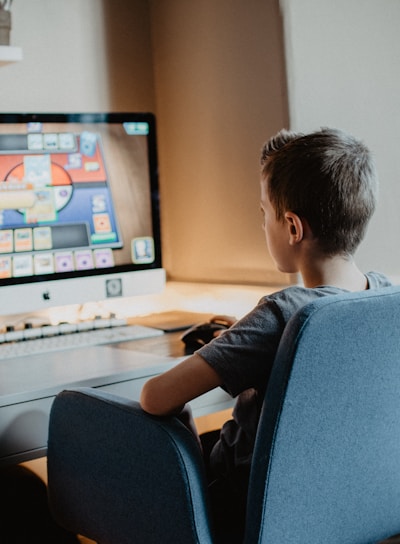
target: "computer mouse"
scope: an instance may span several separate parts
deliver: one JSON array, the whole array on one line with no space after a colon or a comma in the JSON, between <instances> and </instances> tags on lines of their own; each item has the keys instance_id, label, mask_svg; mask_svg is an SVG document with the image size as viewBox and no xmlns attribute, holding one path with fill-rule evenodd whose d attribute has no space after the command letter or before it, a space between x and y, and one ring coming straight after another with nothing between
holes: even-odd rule
<instances>
[{"instance_id":1,"label":"computer mouse","mask_svg":"<svg viewBox=\"0 0 400 544\"><path fill-rule=\"evenodd\" d=\"M226 330L230 325L221 322L209 321L207 322L199 323L189 328L181 337L181 339L185 345L187 350L192 352L208 343L215 337L214 333L217 331Z\"/></svg>"}]
</instances>

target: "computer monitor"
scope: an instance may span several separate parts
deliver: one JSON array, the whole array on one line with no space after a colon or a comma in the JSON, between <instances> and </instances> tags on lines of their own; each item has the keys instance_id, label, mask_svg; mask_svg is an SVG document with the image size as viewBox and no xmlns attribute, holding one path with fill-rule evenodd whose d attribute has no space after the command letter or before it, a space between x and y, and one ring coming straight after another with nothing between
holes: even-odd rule
<instances>
[{"instance_id":1,"label":"computer monitor","mask_svg":"<svg viewBox=\"0 0 400 544\"><path fill-rule=\"evenodd\" d=\"M48 308L158 292L165 286L165 272L162 267L160 229L160 214L155 117L148 113L1 113L0 122L0 315L34 312Z\"/></svg>"}]
</instances>

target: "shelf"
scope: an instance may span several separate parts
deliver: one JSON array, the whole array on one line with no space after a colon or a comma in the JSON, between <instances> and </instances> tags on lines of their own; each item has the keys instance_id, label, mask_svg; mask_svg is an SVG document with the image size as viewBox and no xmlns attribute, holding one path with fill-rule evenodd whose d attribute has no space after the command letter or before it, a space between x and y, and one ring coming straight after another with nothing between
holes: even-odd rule
<instances>
[{"instance_id":1,"label":"shelf","mask_svg":"<svg viewBox=\"0 0 400 544\"><path fill-rule=\"evenodd\" d=\"M6 46L2 45L0 48L0 66L4 65L8 63L17 62L23 60L22 48L13 46Z\"/></svg>"}]
</instances>

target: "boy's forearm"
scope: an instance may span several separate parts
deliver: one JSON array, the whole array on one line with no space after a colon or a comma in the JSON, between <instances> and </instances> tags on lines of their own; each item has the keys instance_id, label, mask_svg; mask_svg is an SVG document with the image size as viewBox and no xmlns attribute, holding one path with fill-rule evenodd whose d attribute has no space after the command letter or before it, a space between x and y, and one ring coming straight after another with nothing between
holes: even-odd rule
<instances>
[{"instance_id":1,"label":"boy's forearm","mask_svg":"<svg viewBox=\"0 0 400 544\"><path fill-rule=\"evenodd\" d=\"M148 380L144 385L141 393L140 402L143 409L148 412L154 415L174 415L179 413L187 402L216 387L222 384L218 375L206 362L203 358L196 354L190 357L175 367L166 372Z\"/></svg>"}]
</instances>

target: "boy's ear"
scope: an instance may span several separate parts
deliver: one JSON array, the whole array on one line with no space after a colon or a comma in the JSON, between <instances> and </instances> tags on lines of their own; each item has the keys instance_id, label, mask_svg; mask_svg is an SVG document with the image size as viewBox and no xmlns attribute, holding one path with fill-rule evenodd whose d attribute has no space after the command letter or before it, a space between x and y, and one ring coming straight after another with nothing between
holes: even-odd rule
<instances>
[{"instance_id":1,"label":"boy's ear","mask_svg":"<svg viewBox=\"0 0 400 544\"><path fill-rule=\"evenodd\" d=\"M294 245L298 243L303 240L304 234L304 230L303 223L299 216L292 212L287 211L285 214L285 219L287 224L289 236L289 244Z\"/></svg>"}]
</instances>

